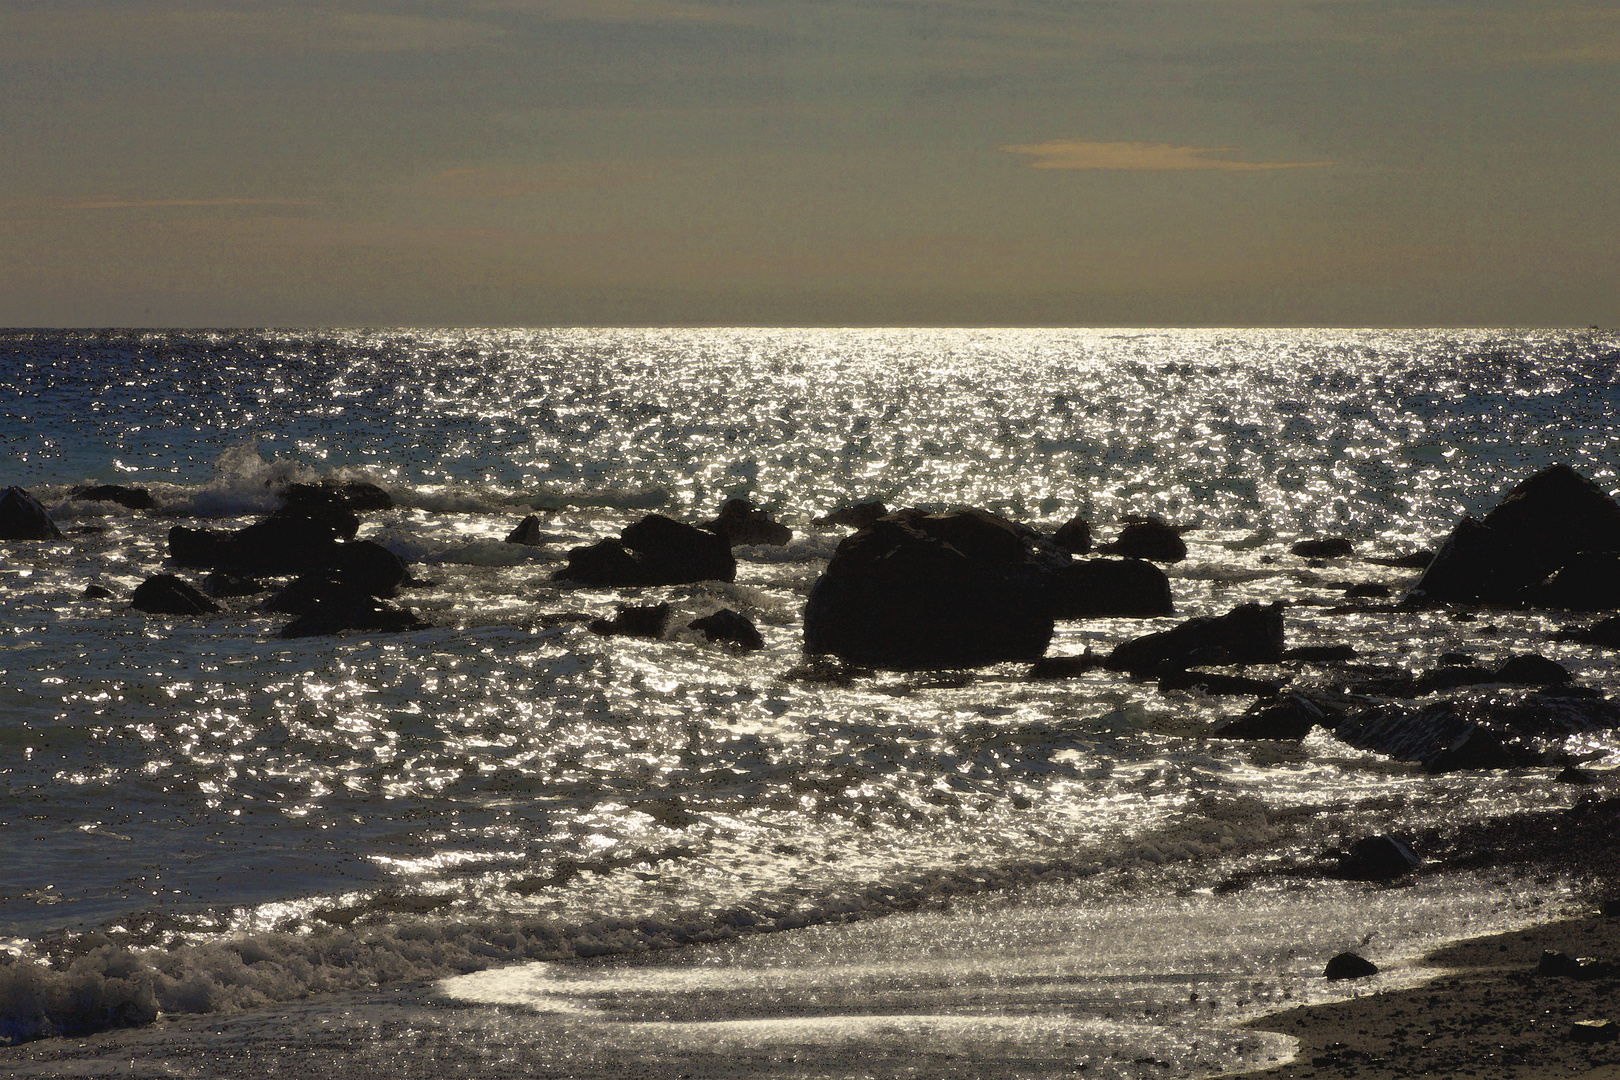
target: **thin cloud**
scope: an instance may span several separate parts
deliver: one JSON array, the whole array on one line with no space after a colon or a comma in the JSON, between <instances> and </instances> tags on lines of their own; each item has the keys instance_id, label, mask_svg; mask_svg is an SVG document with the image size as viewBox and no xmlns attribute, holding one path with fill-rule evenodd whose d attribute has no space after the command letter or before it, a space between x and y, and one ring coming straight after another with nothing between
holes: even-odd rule
<instances>
[{"instance_id":1,"label":"thin cloud","mask_svg":"<svg viewBox=\"0 0 1620 1080\"><path fill-rule=\"evenodd\" d=\"M1336 164L1330 161L1296 162L1253 162L1232 160L1208 155L1237 153L1239 148L1227 147L1204 148L1158 143L1134 142L1096 142L1060 139L1034 144L1002 145L1001 151L1031 157L1027 167L1038 169L1162 171L1208 170L1217 171L1255 171L1319 167Z\"/></svg>"},{"instance_id":2,"label":"thin cloud","mask_svg":"<svg viewBox=\"0 0 1620 1080\"><path fill-rule=\"evenodd\" d=\"M95 198L56 203L53 208L64 210L91 210L145 208L190 207L275 206L321 206L330 204L312 200L248 198L182 199L141 200L110 198Z\"/></svg>"}]
</instances>

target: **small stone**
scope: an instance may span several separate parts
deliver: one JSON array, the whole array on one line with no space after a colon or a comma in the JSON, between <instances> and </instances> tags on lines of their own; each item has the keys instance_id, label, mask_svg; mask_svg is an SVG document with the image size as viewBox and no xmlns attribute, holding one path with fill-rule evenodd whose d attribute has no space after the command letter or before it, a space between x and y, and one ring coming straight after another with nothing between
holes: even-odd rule
<instances>
[{"instance_id":1,"label":"small stone","mask_svg":"<svg viewBox=\"0 0 1620 1080\"><path fill-rule=\"evenodd\" d=\"M1377 974L1379 970L1375 964L1352 952L1345 952L1337 955L1328 962L1323 975L1329 982L1364 978Z\"/></svg>"}]
</instances>

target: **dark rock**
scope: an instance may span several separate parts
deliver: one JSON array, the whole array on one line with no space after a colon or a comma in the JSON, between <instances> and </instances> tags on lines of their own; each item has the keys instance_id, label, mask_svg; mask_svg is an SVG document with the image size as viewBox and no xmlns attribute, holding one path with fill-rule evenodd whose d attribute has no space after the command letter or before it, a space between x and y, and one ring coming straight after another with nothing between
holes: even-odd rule
<instances>
[{"instance_id":1,"label":"dark rock","mask_svg":"<svg viewBox=\"0 0 1620 1080\"><path fill-rule=\"evenodd\" d=\"M1268 698L1274 697L1280 690L1282 684L1275 680L1268 680L1228 674L1178 669L1161 674L1157 688L1162 692L1178 690L1196 689L1210 695L1252 695Z\"/></svg>"},{"instance_id":2,"label":"dark rock","mask_svg":"<svg viewBox=\"0 0 1620 1080\"><path fill-rule=\"evenodd\" d=\"M837 509L827 515L813 520L813 524L821 527L836 526L850 527L858 530L868 528L880 518L887 516L888 512L883 502L875 500Z\"/></svg>"},{"instance_id":3,"label":"dark rock","mask_svg":"<svg viewBox=\"0 0 1620 1080\"><path fill-rule=\"evenodd\" d=\"M1612 962L1590 957L1575 957L1563 952L1547 950L1542 954L1535 973L1543 977L1567 978L1579 981L1590 981L1595 979L1613 977L1617 972L1617 966Z\"/></svg>"},{"instance_id":4,"label":"dark rock","mask_svg":"<svg viewBox=\"0 0 1620 1080\"><path fill-rule=\"evenodd\" d=\"M1364 561L1376 565L1394 568L1415 569L1424 569L1428 567L1435 557L1435 552L1427 549L1421 549L1406 555L1391 557L1367 557Z\"/></svg>"},{"instance_id":5,"label":"dark rock","mask_svg":"<svg viewBox=\"0 0 1620 1080\"><path fill-rule=\"evenodd\" d=\"M1346 645L1336 645L1332 646L1304 646L1285 650L1282 659L1319 663L1339 663L1354 660L1358 654L1354 647Z\"/></svg>"},{"instance_id":6,"label":"dark rock","mask_svg":"<svg viewBox=\"0 0 1620 1080\"><path fill-rule=\"evenodd\" d=\"M710 615L689 624L691 628L704 633L708 640L730 642L744 650L751 651L763 648L765 643L755 625L744 616L730 609L722 609Z\"/></svg>"},{"instance_id":7,"label":"dark rock","mask_svg":"<svg viewBox=\"0 0 1620 1080\"><path fill-rule=\"evenodd\" d=\"M536 620L541 626L549 628L570 624L593 621L595 617L587 613L579 612L541 613Z\"/></svg>"},{"instance_id":8,"label":"dark rock","mask_svg":"<svg viewBox=\"0 0 1620 1080\"><path fill-rule=\"evenodd\" d=\"M338 546L336 533L330 525L317 519L294 517L273 517L232 532L174 526L168 534L170 557L176 564L223 570L242 576L250 576L304 573L331 565Z\"/></svg>"},{"instance_id":9,"label":"dark rock","mask_svg":"<svg viewBox=\"0 0 1620 1080\"><path fill-rule=\"evenodd\" d=\"M263 610L302 615L312 611L319 605L331 603L350 605L371 598L384 599L393 598L410 577L408 567L403 559L373 541L356 541L335 546L331 562L325 567L301 575L264 603Z\"/></svg>"},{"instance_id":10,"label":"dark rock","mask_svg":"<svg viewBox=\"0 0 1620 1080\"><path fill-rule=\"evenodd\" d=\"M63 534L49 516L42 504L24 489L12 485L0 493L0 540L57 540L63 538Z\"/></svg>"},{"instance_id":11,"label":"dark rock","mask_svg":"<svg viewBox=\"0 0 1620 1080\"><path fill-rule=\"evenodd\" d=\"M1578 1021L1573 1023L1568 1033L1568 1040L1580 1044L1600 1044L1613 1042L1620 1038L1620 1026L1609 1020Z\"/></svg>"},{"instance_id":12,"label":"dark rock","mask_svg":"<svg viewBox=\"0 0 1620 1080\"><path fill-rule=\"evenodd\" d=\"M1298 742L1318 726L1332 728L1341 715L1300 694L1291 693L1275 701L1259 700L1240 716L1226 718L1211 731L1213 738L1274 740Z\"/></svg>"},{"instance_id":13,"label":"dark rock","mask_svg":"<svg viewBox=\"0 0 1620 1080\"><path fill-rule=\"evenodd\" d=\"M1508 657L1494 671L1495 681L1502 683L1541 686L1556 685L1569 682L1571 677L1568 671L1561 665L1538 654L1523 654Z\"/></svg>"},{"instance_id":14,"label":"dark rock","mask_svg":"<svg viewBox=\"0 0 1620 1080\"><path fill-rule=\"evenodd\" d=\"M214 598L224 598L259 594L268 591L268 587L256 579L238 576L221 571L215 571L204 578L203 591Z\"/></svg>"},{"instance_id":15,"label":"dark rock","mask_svg":"<svg viewBox=\"0 0 1620 1080\"><path fill-rule=\"evenodd\" d=\"M355 536L359 527L359 517L336 488L306 484L291 484L283 491L284 505L273 513L270 520L296 518L320 522L329 526L336 537L347 540Z\"/></svg>"},{"instance_id":16,"label":"dark rock","mask_svg":"<svg viewBox=\"0 0 1620 1080\"><path fill-rule=\"evenodd\" d=\"M1059 528L1052 538L1054 544L1076 556L1088 554L1092 547L1092 536L1089 524L1084 518L1076 516Z\"/></svg>"},{"instance_id":17,"label":"dark rock","mask_svg":"<svg viewBox=\"0 0 1620 1080\"><path fill-rule=\"evenodd\" d=\"M1338 981L1364 978L1377 974L1379 970L1373 963L1352 952L1344 952L1333 957L1326 966L1323 977L1329 981Z\"/></svg>"},{"instance_id":18,"label":"dark rock","mask_svg":"<svg viewBox=\"0 0 1620 1080\"><path fill-rule=\"evenodd\" d=\"M1174 610L1169 579L1163 571L1149 562L1137 559L1087 559L1074 562L1063 568L1060 588L1055 601L1055 617L1061 619L1120 617L1151 617L1169 614Z\"/></svg>"},{"instance_id":19,"label":"dark rock","mask_svg":"<svg viewBox=\"0 0 1620 1080\"><path fill-rule=\"evenodd\" d=\"M1249 602L1221 616L1207 616L1189 620L1172 629L1125 642L1111 652L1106 662L1108 668L1142 676L1158 674L1163 670L1199 665L1274 663L1280 661L1284 646L1282 604L1275 604L1265 607Z\"/></svg>"},{"instance_id":20,"label":"dark rock","mask_svg":"<svg viewBox=\"0 0 1620 1080\"><path fill-rule=\"evenodd\" d=\"M857 679L871 677L874 673L872 669L847 662L837 657L823 654L810 656L784 673L782 679L813 685L825 685L841 687L852 686Z\"/></svg>"},{"instance_id":21,"label":"dark rock","mask_svg":"<svg viewBox=\"0 0 1620 1080\"><path fill-rule=\"evenodd\" d=\"M1620 706L1604 697L1503 689L1428 703L1420 708L1390 703L1348 717L1333 730L1336 737L1348 744L1403 760L1418 762L1428 772L1447 772L1465 769L1502 769L1541 763L1544 755L1537 742L1554 742L1574 734L1620 725Z\"/></svg>"},{"instance_id":22,"label":"dark rock","mask_svg":"<svg viewBox=\"0 0 1620 1080\"><path fill-rule=\"evenodd\" d=\"M532 514L525 517L505 538L505 542L527 546L541 546L544 542L544 537L540 527L540 521L538 516Z\"/></svg>"},{"instance_id":23,"label":"dark rock","mask_svg":"<svg viewBox=\"0 0 1620 1080\"><path fill-rule=\"evenodd\" d=\"M978 509L935 514L910 509L886 516L844 540L811 590L803 619L806 653L830 653L858 663L894 668L973 667L1005 660L1035 660L1043 654L1052 634L1055 601L1069 557L1029 529Z\"/></svg>"},{"instance_id":24,"label":"dark rock","mask_svg":"<svg viewBox=\"0 0 1620 1080\"><path fill-rule=\"evenodd\" d=\"M1620 607L1620 552L1580 552L1572 556L1538 588L1527 592L1527 600L1540 606L1583 611L1613 610Z\"/></svg>"},{"instance_id":25,"label":"dark rock","mask_svg":"<svg viewBox=\"0 0 1620 1080\"><path fill-rule=\"evenodd\" d=\"M1553 635L1554 640L1572 641L1607 648L1620 648L1620 616L1613 616L1583 628L1563 630Z\"/></svg>"},{"instance_id":26,"label":"dark rock","mask_svg":"<svg viewBox=\"0 0 1620 1080\"><path fill-rule=\"evenodd\" d=\"M1564 767L1554 778L1555 782L1575 786L1590 786L1596 784L1598 778L1594 773L1571 764Z\"/></svg>"},{"instance_id":27,"label":"dark rock","mask_svg":"<svg viewBox=\"0 0 1620 1080\"><path fill-rule=\"evenodd\" d=\"M1102 666L1103 662L1101 658L1088 651L1084 654L1077 656L1049 656L1038 659L1031 668L1030 677L1038 679L1054 679L1075 677Z\"/></svg>"},{"instance_id":28,"label":"dark rock","mask_svg":"<svg viewBox=\"0 0 1620 1080\"><path fill-rule=\"evenodd\" d=\"M338 484L338 491L350 509L357 512L380 511L392 509L395 505L393 498L386 490L377 485L362 481L349 481Z\"/></svg>"},{"instance_id":29,"label":"dark rock","mask_svg":"<svg viewBox=\"0 0 1620 1080\"><path fill-rule=\"evenodd\" d=\"M1352 844L1349 851L1340 855L1335 876L1346 880L1363 881L1388 881L1401 877L1415 869L1422 862L1407 842L1397 837L1385 834L1361 839Z\"/></svg>"},{"instance_id":30,"label":"dark rock","mask_svg":"<svg viewBox=\"0 0 1620 1080\"><path fill-rule=\"evenodd\" d=\"M586 626L591 632L604 636L628 636L652 638L662 638L670 617L670 606L667 602L654 605L620 605L614 619L595 619Z\"/></svg>"},{"instance_id":31,"label":"dark rock","mask_svg":"<svg viewBox=\"0 0 1620 1080\"><path fill-rule=\"evenodd\" d=\"M765 511L757 507L747 499L735 498L726 501L717 517L700 527L725 538L729 546L768 545L780 546L788 543L792 537L791 529L777 522Z\"/></svg>"},{"instance_id":32,"label":"dark rock","mask_svg":"<svg viewBox=\"0 0 1620 1080\"><path fill-rule=\"evenodd\" d=\"M422 620L409 610L372 597L345 597L318 604L288 624L279 634L283 638L330 635L351 631L380 632L403 632L429 628L430 624Z\"/></svg>"},{"instance_id":33,"label":"dark rock","mask_svg":"<svg viewBox=\"0 0 1620 1080\"><path fill-rule=\"evenodd\" d=\"M1144 516L1130 519L1113 542L1098 548L1099 552L1131 558L1170 563L1182 561L1186 557L1187 549L1180 530L1156 517Z\"/></svg>"},{"instance_id":34,"label":"dark rock","mask_svg":"<svg viewBox=\"0 0 1620 1080\"><path fill-rule=\"evenodd\" d=\"M1371 599L1386 598L1391 595L1391 590L1388 586L1381 583L1364 582L1352 585L1346 589L1344 595L1349 599Z\"/></svg>"},{"instance_id":35,"label":"dark rock","mask_svg":"<svg viewBox=\"0 0 1620 1080\"><path fill-rule=\"evenodd\" d=\"M709 580L734 581L737 565L725 540L714 533L653 513L626 528L620 538L570 550L568 566L557 573L556 578L598 587L680 584Z\"/></svg>"},{"instance_id":36,"label":"dark rock","mask_svg":"<svg viewBox=\"0 0 1620 1080\"><path fill-rule=\"evenodd\" d=\"M1520 482L1481 522L1465 517L1453 531L1408 597L1414 603L1446 602L1511 604L1533 601L1540 585L1580 554L1620 551L1620 505L1594 484L1565 465L1553 465Z\"/></svg>"},{"instance_id":37,"label":"dark rock","mask_svg":"<svg viewBox=\"0 0 1620 1080\"><path fill-rule=\"evenodd\" d=\"M1353 555L1353 547L1347 538L1330 538L1310 539L1297 541L1289 548L1292 555L1303 557L1325 559L1348 557Z\"/></svg>"},{"instance_id":38,"label":"dark rock","mask_svg":"<svg viewBox=\"0 0 1620 1080\"><path fill-rule=\"evenodd\" d=\"M172 574L162 574L149 578L136 588L131 598L131 606L142 611L155 614L198 615L218 612L221 607L188 583Z\"/></svg>"},{"instance_id":39,"label":"dark rock","mask_svg":"<svg viewBox=\"0 0 1620 1080\"><path fill-rule=\"evenodd\" d=\"M92 584L87 586L81 594L81 599L91 600L98 599L110 599L114 598L114 593L102 585Z\"/></svg>"},{"instance_id":40,"label":"dark rock","mask_svg":"<svg viewBox=\"0 0 1620 1080\"><path fill-rule=\"evenodd\" d=\"M97 501L112 502L129 509L140 510L148 510L155 506L155 501L146 488L104 484L77 488L72 492L72 498L76 501Z\"/></svg>"}]
</instances>

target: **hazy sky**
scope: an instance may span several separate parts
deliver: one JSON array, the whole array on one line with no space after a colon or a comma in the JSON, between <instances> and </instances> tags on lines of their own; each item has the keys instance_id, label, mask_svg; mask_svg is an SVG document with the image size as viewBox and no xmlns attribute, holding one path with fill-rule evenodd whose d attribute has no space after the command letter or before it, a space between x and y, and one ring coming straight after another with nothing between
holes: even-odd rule
<instances>
[{"instance_id":1,"label":"hazy sky","mask_svg":"<svg viewBox=\"0 0 1620 1080\"><path fill-rule=\"evenodd\" d=\"M1620 325L1620 3L1384 0L491 0L323 3L148 0L0 0L0 325L247 325L878 324L901 325Z\"/></svg>"}]
</instances>

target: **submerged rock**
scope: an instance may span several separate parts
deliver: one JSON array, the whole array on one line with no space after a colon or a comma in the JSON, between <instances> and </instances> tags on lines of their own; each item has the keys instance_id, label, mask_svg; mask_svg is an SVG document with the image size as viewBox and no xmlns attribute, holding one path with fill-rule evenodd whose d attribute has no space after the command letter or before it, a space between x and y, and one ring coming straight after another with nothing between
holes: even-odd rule
<instances>
[{"instance_id":1,"label":"submerged rock","mask_svg":"<svg viewBox=\"0 0 1620 1080\"><path fill-rule=\"evenodd\" d=\"M1300 741L1316 727L1332 728L1342 716L1339 712L1298 693L1290 693L1277 700L1259 700L1242 715L1227 718L1215 726L1210 737L1224 739Z\"/></svg>"},{"instance_id":2,"label":"submerged rock","mask_svg":"<svg viewBox=\"0 0 1620 1080\"><path fill-rule=\"evenodd\" d=\"M705 580L734 581L737 567L728 543L718 534L651 513L625 529L620 538L570 550L568 564L554 578L596 587L633 586L692 583Z\"/></svg>"},{"instance_id":3,"label":"submerged rock","mask_svg":"<svg viewBox=\"0 0 1620 1080\"><path fill-rule=\"evenodd\" d=\"M1498 690L1431 702L1420 707L1395 703L1381 705L1347 717L1333 730L1336 737L1352 746L1420 764L1427 772L1436 773L1476 769L1503 769L1543 763L1547 750L1566 737L1591 730L1620 726L1620 705L1606 698L1569 692Z\"/></svg>"},{"instance_id":4,"label":"submerged rock","mask_svg":"<svg viewBox=\"0 0 1620 1080\"><path fill-rule=\"evenodd\" d=\"M315 604L311 609L284 627L279 636L285 638L331 635L352 631L381 632L404 632L430 628L430 624L408 609L369 596L338 598Z\"/></svg>"},{"instance_id":5,"label":"submerged rock","mask_svg":"<svg viewBox=\"0 0 1620 1080\"><path fill-rule=\"evenodd\" d=\"M601 636L629 636L651 638L663 638L670 616L670 606L667 602L654 605L620 605L613 619L595 619L588 624L587 629Z\"/></svg>"},{"instance_id":6,"label":"submerged rock","mask_svg":"<svg viewBox=\"0 0 1620 1080\"><path fill-rule=\"evenodd\" d=\"M1070 558L1030 529L978 509L932 514L914 509L888 515L844 540L811 590L804 616L805 652L834 654L854 662L889 668L972 667L1007 660L1034 660L1041 656L1051 638L1055 605Z\"/></svg>"},{"instance_id":7,"label":"submerged rock","mask_svg":"<svg viewBox=\"0 0 1620 1080\"><path fill-rule=\"evenodd\" d=\"M837 526L847 526L858 530L869 527L879 519L888 515L884 502L873 500L866 502L839 508L824 516L814 519L812 524L820 527Z\"/></svg>"},{"instance_id":8,"label":"submerged rock","mask_svg":"<svg viewBox=\"0 0 1620 1080\"><path fill-rule=\"evenodd\" d=\"M49 516L42 504L23 488L12 486L0 493L0 540L57 540L63 538L63 534Z\"/></svg>"},{"instance_id":9,"label":"submerged rock","mask_svg":"<svg viewBox=\"0 0 1620 1080\"><path fill-rule=\"evenodd\" d=\"M524 518L505 538L505 542L515 544L534 547L544 544L544 536L540 528L540 521L538 515L530 514Z\"/></svg>"},{"instance_id":10,"label":"submerged rock","mask_svg":"<svg viewBox=\"0 0 1620 1080\"><path fill-rule=\"evenodd\" d=\"M757 507L747 499L735 498L726 501L716 518L699 526L724 538L731 547L754 545L781 546L791 542L792 530L775 521L769 513Z\"/></svg>"},{"instance_id":11,"label":"submerged rock","mask_svg":"<svg viewBox=\"0 0 1620 1080\"><path fill-rule=\"evenodd\" d=\"M1290 553L1299 557L1326 559L1347 557L1353 555L1353 548L1349 540L1341 537L1300 540L1291 545Z\"/></svg>"},{"instance_id":12,"label":"submerged rock","mask_svg":"<svg viewBox=\"0 0 1620 1080\"><path fill-rule=\"evenodd\" d=\"M1055 604L1055 616L1059 619L1126 617L1152 617L1171 614L1174 609L1169 579L1163 570L1149 562L1138 559L1086 559L1076 561L1064 568Z\"/></svg>"},{"instance_id":13,"label":"submerged rock","mask_svg":"<svg viewBox=\"0 0 1620 1080\"><path fill-rule=\"evenodd\" d=\"M149 578L136 588L131 598L131 606L144 612L157 614L196 615L216 613L220 610L219 605L185 581L172 574L161 574Z\"/></svg>"},{"instance_id":14,"label":"submerged rock","mask_svg":"<svg viewBox=\"0 0 1620 1080\"><path fill-rule=\"evenodd\" d=\"M76 501L95 501L112 502L129 509L146 510L153 508L156 504L148 489L121 485L102 484L77 488L73 492L71 498Z\"/></svg>"},{"instance_id":15,"label":"submerged rock","mask_svg":"<svg viewBox=\"0 0 1620 1080\"><path fill-rule=\"evenodd\" d=\"M1191 666L1280 662L1284 647L1283 608L1279 602L1265 607L1249 602L1223 615L1194 618L1169 630L1134 639L1117 646L1109 655L1106 664L1112 670L1125 671L1140 677Z\"/></svg>"},{"instance_id":16,"label":"submerged rock","mask_svg":"<svg viewBox=\"0 0 1620 1080\"><path fill-rule=\"evenodd\" d=\"M694 621L688 626L703 633L709 641L729 642L746 651L762 649L765 643L756 626L744 616L730 609L721 609L708 616Z\"/></svg>"},{"instance_id":17,"label":"submerged rock","mask_svg":"<svg viewBox=\"0 0 1620 1080\"><path fill-rule=\"evenodd\" d=\"M1169 563L1179 562L1186 558L1187 548L1179 529L1154 516L1130 517L1115 541L1097 548L1100 553L1119 555L1123 557Z\"/></svg>"}]
</instances>

